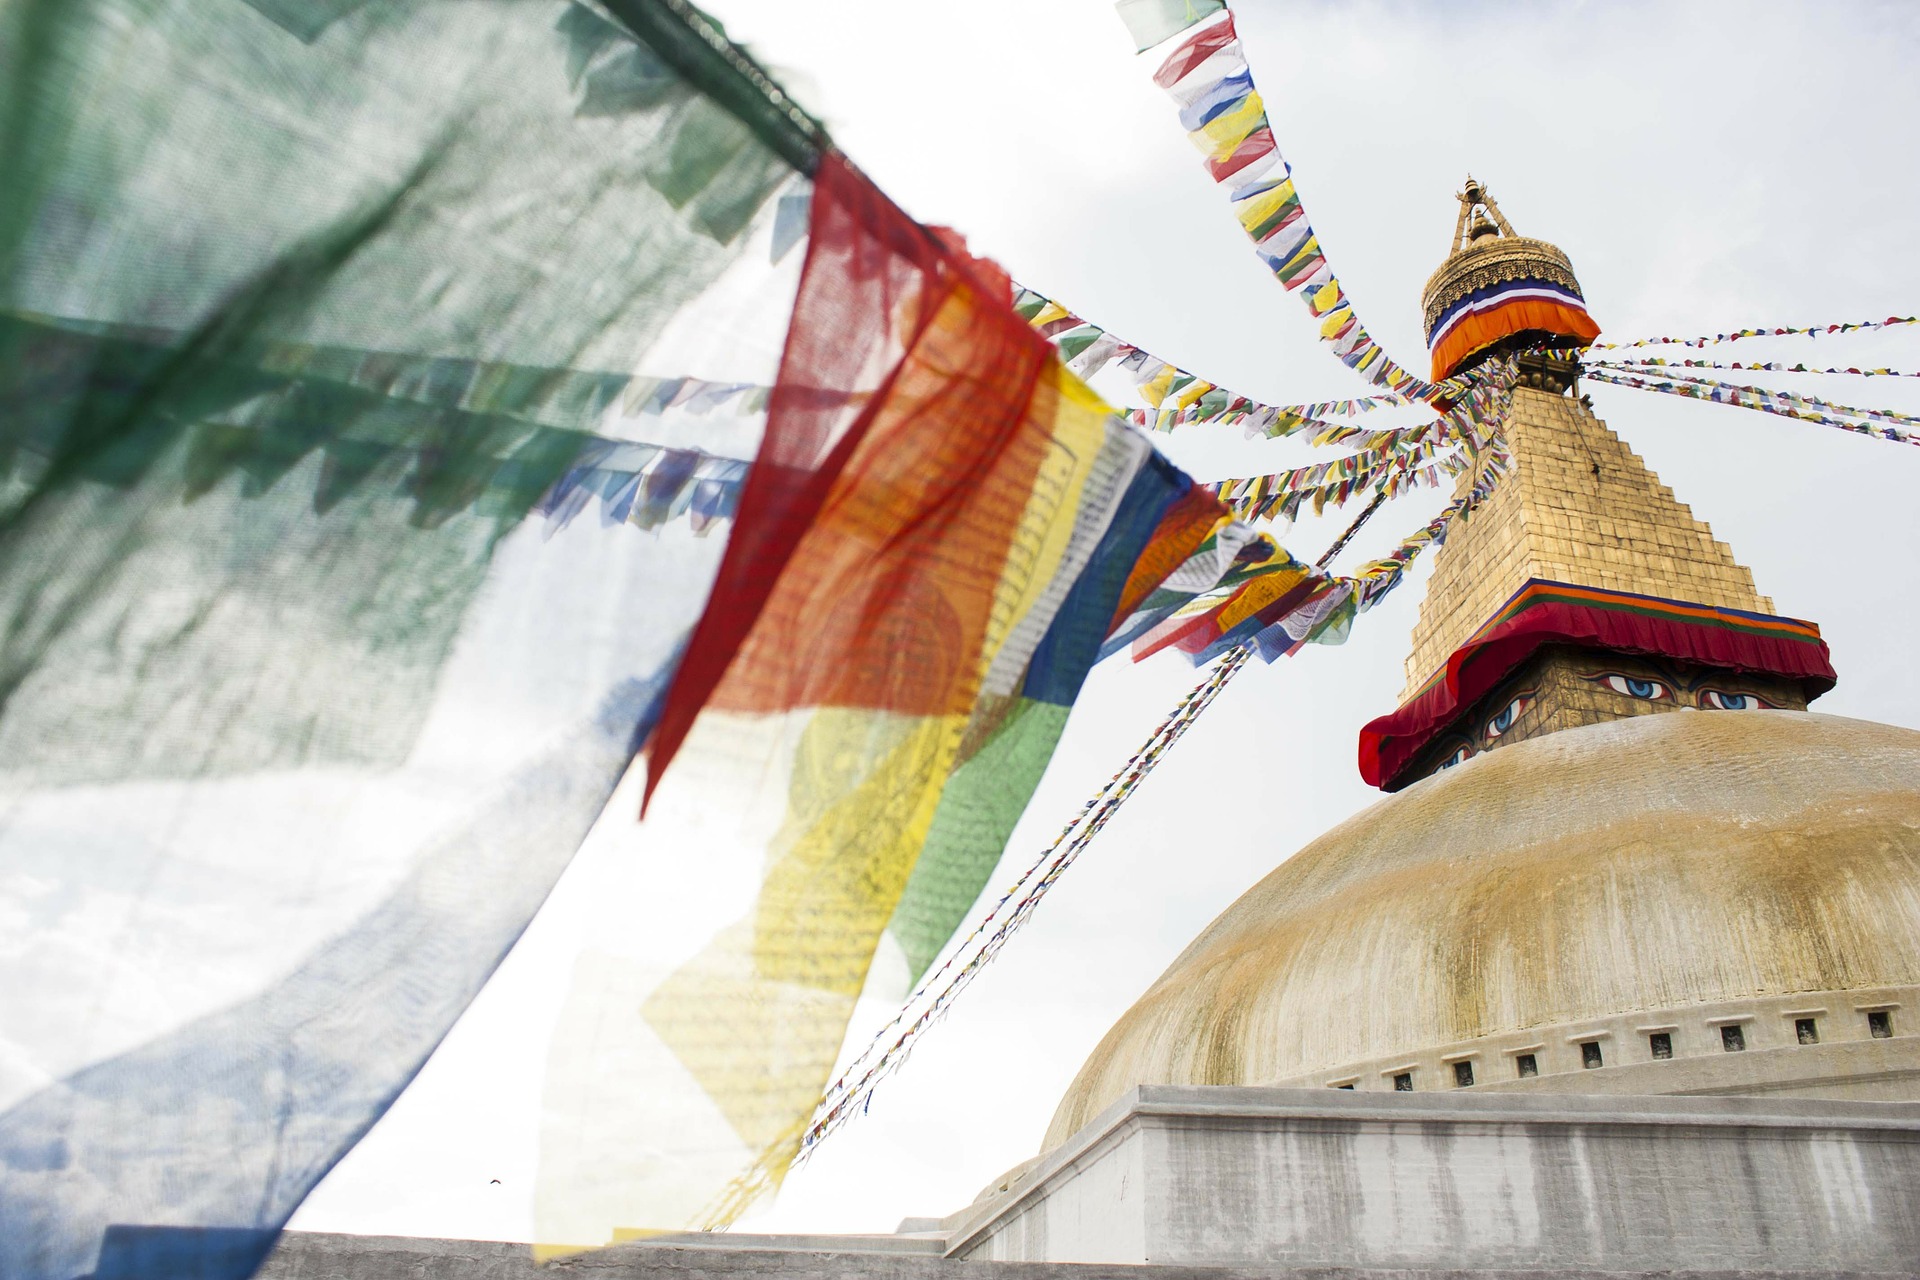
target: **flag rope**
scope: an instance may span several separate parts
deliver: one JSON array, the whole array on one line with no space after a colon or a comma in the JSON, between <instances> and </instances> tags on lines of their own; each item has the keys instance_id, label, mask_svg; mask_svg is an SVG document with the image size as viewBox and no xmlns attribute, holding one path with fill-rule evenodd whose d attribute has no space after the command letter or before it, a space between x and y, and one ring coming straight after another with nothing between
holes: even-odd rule
<instances>
[{"instance_id":1,"label":"flag rope","mask_svg":"<svg viewBox=\"0 0 1920 1280\"><path fill-rule=\"evenodd\" d=\"M1836 323L1824 325L1745 328L1730 332L1684 338L1667 336L1651 337L1621 342L1595 342L1587 349L1602 351L1658 346L1701 347L1756 337L1785 336L1815 336L1878 329L1920 323L1920 316L1889 316L1882 320Z\"/></svg>"},{"instance_id":2,"label":"flag rope","mask_svg":"<svg viewBox=\"0 0 1920 1280\"><path fill-rule=\"evenodd\" d=\"M803 1163L823 1139L843 1125L869 1098L882 1077L901 1066L919 1037L953 1002L1028 918L1040 900L1159 762L1253 654L1251 645L1234 647L1180 702L1114 776L1082 808L1006 892L965 941L910 996L894 1019L879 1031L864 1052L827 1090L804 1137L795 1165ZM879 1047L906 1019L909 1014L950 971L953 975L890 1045Z\"/></svg>"},{"instance_id":3,"label":"flag rope","mask_svg":"<svg viewBox=\"0 0 1920 1280\"><path fill-rule=\"evenodd\" d=\"M1805 397L1734 384L1709 383L1703 380L1674 381L1642 379L1614 371L1588 368L1581 376L1601 383L1658 392L1759 411L1833 427L1899 443L1920 445L1920 436L1891 425L1881 425L1868 421L1848 421L1819 411L1825 409L1857 417L1875 417L1893 421L1912 423L1905 415L1891 415L1882 411L1854 410Z\"/></svg>"},{"instance_id":4,"label":"flag rope","mask_svg":"<svg viewBox=\"0 0 1920 1280\"><path fill-rule=\"evenodd\" d=\"M1619 369L1632 371L1679 368L1694 370L1702 369L1723 371L1800 373L1811 374L1920 378L1920 372L1900 371L1884 367L1869 368L1847 367L1815 367L1804 364L1766 361L1742 362L1719 362L1689 359L1676 360L1657 357L1640 357L1583 361L1583 367Z\"/></svg>"}]
</instances>

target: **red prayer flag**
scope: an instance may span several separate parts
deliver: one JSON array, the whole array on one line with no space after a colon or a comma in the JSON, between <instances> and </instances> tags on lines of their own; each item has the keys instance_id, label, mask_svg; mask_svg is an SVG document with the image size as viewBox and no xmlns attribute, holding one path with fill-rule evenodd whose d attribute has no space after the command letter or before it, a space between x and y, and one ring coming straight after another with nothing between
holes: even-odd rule
<instances>
[{"instance_id":1,"label":"red prayer flag","mask_svg":"<svg viewBox=\"0 0 1920 1280\"><path fill-rule=\"evenodd\" d=\"M1216 182L1222 181L1259 160L1276 152L1276 143L1269 124L1264 124L1240 143L1233 153L1224 159L1207 161L1207 170Z\"/></svg>"},{"instance_id":2,"label":"red prayer flag","mask_svg":"<svg viewBox=\"0 0 1920 1280\"><path fill-rule=\"evenodd\" d=\"M1163 89L1169 89L1201 63L1236 40L1236 35L1232 13L1228 11L1221 22L1203 28L1174 50L1154 75L1155 82Z\"/></svg>"}]
</instances>

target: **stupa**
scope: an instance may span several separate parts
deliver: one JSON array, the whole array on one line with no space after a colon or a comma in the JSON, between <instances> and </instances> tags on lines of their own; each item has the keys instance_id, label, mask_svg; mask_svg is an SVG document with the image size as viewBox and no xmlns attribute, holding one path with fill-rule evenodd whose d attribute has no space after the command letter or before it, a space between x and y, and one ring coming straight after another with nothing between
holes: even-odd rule
<instances>
[{"instance_id":1,"label":"stupa","mask_svg":"<svg viewBox=\"0 0 1920 1280\"><path fill-rule=\"evenodd\" d=\"M1596 335L1569 261L1553 244L1517 236L1482 185L1468 181L1452 251L1424 296L1437 378L1482 360L1516 358L1518 378L1505 428L1512 470L1439 554L1415 630L1401 706L1362 731L1360 769L1392 795L1290 856L1207 928L1102 1039L1061 1101L1037 1161L991 1189L955 1245L979 1257L1248 1264L1645 1269L1721 1266L1904 1269L1920 1249L1920 732L1807 712L1836 678L1816 625L1778 615L1746 569L1578 396L1576 348Z\"/></svg>"},{"instance_id":2,"label":"stupa","mask_svg":"<svg viewBox=\"0 0 1920 1280\"><path fill-rule=\"evenodd\" d=\"M1920 732L1806 711L1836 679L1816 625L1778 615L1744 566L1591 410L1571 351L1597 334L1565 253L1515 234L1483 185L1468 181L1451 252L1424 296L1437 378L1486 359L1515 359L1518 377L1505 427L1511 470L1438 555L1412 641L1401 705L1362 731L1361 773L1391 794L1286 859L1204 930L1099 1043L1062 1099L1037 1157L995 1180L970 1207L881 1236L673 1237L592 1257L605 1275L749 1274L1028 1277L1033 1262L1126 1264L1138 1276L1323 1274L1910 1275L1920 1254ZM534 1275L508 1245L289 1236L264 1275Z\"/></svg>"}]
</instances>

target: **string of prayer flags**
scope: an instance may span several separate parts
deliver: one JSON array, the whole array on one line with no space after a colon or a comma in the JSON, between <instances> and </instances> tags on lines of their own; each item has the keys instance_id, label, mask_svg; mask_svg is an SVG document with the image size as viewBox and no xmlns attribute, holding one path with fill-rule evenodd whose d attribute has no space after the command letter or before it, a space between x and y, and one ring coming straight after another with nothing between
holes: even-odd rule
<instances>
[{"instance_id":1,"label":"string of prayer flags","mask_svg":"<svg viewBox=\"0 0 1920 1280\"><path fill-rule=\"evenodd\" d=\"M1153 78L1178 104L1182 125L1205 158L1210 176L1227 187L1229 201L1258 255L1287 290L1299 292L1319 326L1320 337L1342 361L1369 382L1408 397L1429 400L1444 398L1446 390L1425 382L1391 360L1363 326L1329 264L1302 205L1288 165L1281 156L1229 11L1193 34L1171 52Z\"/></svg>"},{"instance_id":2,"label":"string of prayer flags","mask_svg":"<svg viewBox=\"0 0 1920 1280\"><path fill-rule=\"evenodd\" d=\"M1222 529L1223 539L1236 533L1241 540L1219 577L1199 591L1180 589L1202 579L1213 568L1202 560L1193 578L1171 577L1122 628L1117 628L1102 650L1102 658L1130 642L1134 662L1175 644L1191 656L1220 633L1218 626L1201 634L1205 621L1251 597L1256 608L1272 606L1300 582L1308 570L1264 533L1253 534L1247 525L1236 520Z\"/></svg>"},{"instance_id":3,"label":"string of prayer flags","mask_svg":"<svg viewBox=\"0 0 1920 1280\"><path fill-rule=\"evenodd\" d=\"M1199 602L1182 609L1134 643L1135 661L1171 647L1199 665L1248 645L1267 663L1296 652L1307 644L1343 644L1357 616L1371 609L1404 580L1406 568L1428 547L1441 545L1455 521L1466 518L1490 494L1507 468L1505 450L1495 445L1481 458L1474 486L1421 528L1409 535L1387 556L1367 564L1348 577L1330 578L1300 566L1288 566L1289 572L1245 583L1224 599Z\"/></svg>"},{"instance_id":4,"label":"string of prayer flags","mask_svg":"<svg viewBox=\"0 0 1920 1280\"><path fill-rule=\"evenodd\" d=\"M1312 419L1358 416L1383 407L1400 406L1414 403L1407 397L1396 392L1368 397L1350 398L1279 407L1279 412Z\"/></svg>"},{"instance_id":5,"label":"string of prayer flags","mask_svg":"<svg viewBox=\"0 0 1920 1280\"><path fill-rule=\"evenodd\" d=\"M1316 515L1328 505L1341 506L1356 492L1375 487L1405 473L1415 472L1445 447L1446 440L1423 436L1395 449L1359 452L1324 462L1264 475L1218 481L1209 486L1219 499L1243 519L1292 519L1303 505L1311 502Z\"/></svg>"},{"instance_id":6,"label":"string of prayer flags","mask_svg":"<svg viewBox=\"0 0 1920 1280\"><path fill-rule=\"evenodd\" d=\"M1884 416L1912 423L1913 419L1883 411L1851 410L1787 393L1740 385L1642 378L1607 369L1590 369L1582 375L1592 380L1630 388L1648 390L1771 413L1900 443L1920 444L1920 436L1880 422L1851 420L1835 413L1849 414L1855 417Z\"/></svg>"},{"instance_id":7,"label":"string of prayer flags","mask_svg":"<svg viewBox=\"0 0 1920 1280\"><path fill-rule=\"evenodd\" d=\"M1096 659L1101 661L1125 648L1181 610L1202 599L1218 602L1245 582L1264 573L1287 568L1292 559L1270 535L1222 512L1178 565L1148 590L1131 589ZM1208 493L1205 498L1219 512L1218 500Z\"/></svg>"},{"instance_id":8,"label":"string of prayer flags","mask_svg":"<svg viewBox=\"0 0 1920 1280\"><path fill-rule=\"evenodd\" d=\"M1890 368L1816 367L1797 362L1792 364L1781 362L1717 362L1689 359L1675 360L1657 357L1641 357L1632 359L1584 361L1584 367L1626 369L1669 368L1703 369L1726 371L1802 373L1808 374L1905 377L1912 378L1920 377L1920 373L1896 371Z\"/></svg>"},{"instance_id":9,"label":"string of prayer flags","mask_svg":"<svg viewBox=\"0 0 1920 1280\"><path fill-rule=\"evenodd\" d=\"M1465 519L1493 490L1506 468L1506 451L1496 444L1481 457L1474 486L1428 523L1408 536L1387 556L1367 564L1348 577L1333 578L1291 563L1282 572L1242 583L1223 599L1202 599L1175 612L1170 618L1141 636L1134 644L1135 662L1170 647L1198 665L1249 645L1266 663L1294 653L1307 644L1343 644L1357 616L1373 608L1404 579L1406 569L1427 547L1442 545L1455 520Z\"/></svg>"},{"instance_id":10,"label":"string of prayer flags","mask_svg":"<svg viewBox=\"0 0 1920 1280\"><path fill-rule=\"evenodd\" d=\"M602 524L626 523L650 530L684 515L697 536L706 536L716 525L734 514L749 466L748 462L636 442L597 440L591 443L534 509L547 520L547 535L562 529L598 498Z\"/></svg>"},{"instance_id":11,"label":"string of prayer flags","mask_svg":"<svg viewBox=\"0 0 1920 1280\"><path fill-rule=\"evenodd\" d=\"M1821 398L1792 391L1756 387L1748 384L1728 383L1699 376L1668 372L1665 379L1676 383L1704 387L1766 398L1788 409L1816 412L1826 411L1846 417L1859 418L1904 426L1920 426L1920 416L1890 410L1844 406Z\"/></svg>"},{"instance_id":12,"label":"string of prayer flags","mask_svg":"<svg viewBox=\"0 0 1920 1280\"><path fill-rule=\"evenodd\" d=\"M1268 405L1230 391L1154 355L1073 314L1065 306L1030 288L1018 287L1013 301L1015 312L1056 345L1067 368L1083 379L1089 379L1114 362L1127 372L1150 410L1137 410L1128 416L1138 425L1165 432L1177 426L1216 422L1244 423L1248 435L1289 436L1323 418L1357 416L1379 408L1409 404L1409 396L1393 393L1288 406Z\"/></svg>"},{"instance_id":13,"label":"string of prayer flags","mask_svg":"<svg viewBox=\"0 0 1920 1280\"><path fill-rule=\"evenodd\" d=\"M1756 337L1773 336L1818 336L1880 329L1920 323L1920 316L1890 316L1884 319L1798 327L1794 326L1745 328L1723 333L1683 338L1661 336L1622 342L1595 342L1589 350L1619 350L1652 346L1702 347Z\"/></svg>"},{"instance_id":14,"label":"string of prayer flags","mask_svg":"<svg viewBox=\"0 0 1920 1280\"><path fill-rule=\"evenodd\" d=\"M1498 362L1476 377L1469 391L1441 416L1415 427L1369 432L1349 426L1330 426L1313 438L1316 445L1357 439L1362 448L1346 457L1262 476L1215 482L1212 490L1243 519L1292 519L1309 502L1317 515L1328 505L1341 505L1362 491L1380 492L1391 499L1419 486L1438 484L1441 473L1455 474L1461 467L1457 453L1427 466L1448 445L1457 443L1478 451L1497 438L1510 393L1513 370L1510 362Z\"/></svg>"},{"instance_id":15,"label":"string of prayer flags","mask_svg":"<svg viewBox=\"0 0 1920 1280\"><path fill-rule=\"evenodd\" d=\"M650 749L649 768L663 768L680 732L676 816L702 830L702 858L740 888L735 916L665 969L614 960L575 982L562 1027L624 1037L614 1059L672 1056L708 1097L707 1117L728 1117L743 1158L726 1184L686 1207L699 1225L720 1227L778 1184L799 1146L879 947L891 935L917 970L938 954L978 893L1045 762L1151 536L1192 485L1058 362L1054 349L1010 308L1011 285L997 269L918 227L832 152L815 169L808 250L766 437L746 481L707 611L691 638ZM582 1096L560 1080L548 1102L566 1112L563 1175L576 1213L600 1195L593 1180L693 1104L609 1078ZM855 413L853 391L873 392Z\"/></svg>"},{"instance_id":16,"label":"string of prayer flags","mask_svg":"<svg viewBox=\"0 0 1920 1280\"><path fill-rule=\"evenodd\" d=\"M1437 428L1446 427L1451 433L1459 430L1449 417L1441 417L1410 427L1379 429L1339 423L1318 423L1319 429L1309 442L1317 447L1357 441L1359 450L1374 452L1404 447L1435 432Z\"/></svg>"},{"instance_id":17,"label":"string of prayer flags","mask_svg":"<svg viewBox=\"0 0 1920 1280\"><path fill-rule=\"evenodd\" d=\"M1267 626L1292 613L1325 577L1289 556L1257 576L1249 578L1223 593L1209 593L1182 606L1160 623L1140 635L1132 645L1132 657L1136 663L1168 648L1186 655L1196 666L1223 648L1254 637Z\"/></svg>"},{"instance_id":18,"label":"string of prayer flags","mask_svg":"<svg viewBox=\"0 0 1920 1280\"><path fill-rule=\"evenodd\" d=\"M1425 548L1442 546L1455 521L1468 518L1473 510L1490 495L1507 469L1507 454L1503 447L1495 446L1481 459L1481 468L1470 491L1454 500L1435 518L1406 538L1389 554L1362 567L1353 573L1359 612L1368 611L1404 579L1405 571Z\"/></svg>"}]
</instances>

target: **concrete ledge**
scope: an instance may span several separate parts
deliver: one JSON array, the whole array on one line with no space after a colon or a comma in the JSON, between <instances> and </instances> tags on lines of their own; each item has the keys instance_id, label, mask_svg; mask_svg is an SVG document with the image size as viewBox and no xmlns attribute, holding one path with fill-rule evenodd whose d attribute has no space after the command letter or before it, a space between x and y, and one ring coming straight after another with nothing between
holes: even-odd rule
<instances>
[{"instance_id":1,"label":"concrete ledge","mask_svg":"<svg viewBox=\"0 0 1920 1280\"><path fill-rule=\"evenodd\" d=\"M1920 1104L1742 1097L1532 1095L1470 1091L1399 1094L1307 1089L1147 1086L1135 1090L1005 1188L947 1220L950 1253L975 1259L1414 1270L1670 1272L1741 1268L1788 1273L1839 1267L1856 1274L1915 1274L1920 1257Z\"/></svg>"},{"instance_id":2,"label":"concrete ledge","mask_svg":"<svg viewBox=\"0 0 1920 1280\"><path fill-rule=\"evenodd\" d=\"M1096 1280L1117 1275L1129 1280L1620 1280L1620 1272L1588 1270L1498 1270L1234 1267L1147 1265L1123 1267L1064 1263L966 1261L955 1258L854 1252L672 1247L653 1244L625 1244L536 1267L526 1245L492 1242L288 1232L259 1275L262 1280L582 1280L748 1280L762 1275L794 1280ZM1838 1280L1853 1273L1834 1270L1776 1271L1674 1270L1662 1274L1686 1280Z\"/></svg>"}]
</instances>

